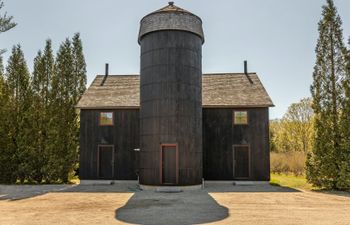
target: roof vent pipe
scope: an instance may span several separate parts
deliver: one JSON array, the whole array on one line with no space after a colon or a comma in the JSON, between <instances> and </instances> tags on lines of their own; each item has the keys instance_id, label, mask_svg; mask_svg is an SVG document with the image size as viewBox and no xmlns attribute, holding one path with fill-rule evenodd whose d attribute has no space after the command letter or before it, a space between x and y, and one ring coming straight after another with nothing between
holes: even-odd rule
<instances>
[{"instance_id":1,"label":"roof vent pipe","mask_svg":"<svg viewBox=\"0 0 350 225\"><path fill-rule=\"evenodd\" d=\"M101 86L103 86L109 74L109 65L107 62L105 65L105 75L100 85Z\"/></svg>"},{"instance_id":2,"label":"roof vent pipe","mask_svg":"<svg viewBox=\"0 0 350 225\"><path fill-rule=\"evenodd\" d=\"M248 64L246 59L244 62L244 73L251 84L253 84L253 82L249 76L248 71Z\"/></svg>"},{"instance_id":3,"label":"roof vent pipe","mask_svg":"<svg viewBox=\"0 0 350 225\"><path fill-rule=\"evenodd\" d=\"M108 76L109 74L109 65L107 62L105 65L105 76Z\"/></svg>"}]
</instances>

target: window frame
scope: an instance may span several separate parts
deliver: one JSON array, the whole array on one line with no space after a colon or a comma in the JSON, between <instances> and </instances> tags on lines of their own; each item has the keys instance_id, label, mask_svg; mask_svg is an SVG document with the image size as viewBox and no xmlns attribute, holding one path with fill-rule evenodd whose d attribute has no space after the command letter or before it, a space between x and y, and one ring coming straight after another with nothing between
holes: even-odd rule
<instances>
[{"instance_id":1,"label":"window frame","mask_svg":"<svg viewBox=\"0 0 350 225\"><path fill-rule=\"evenodd\" d=\"M115 123L114 119L114 115L115 116L113 111L103 111L99 112L98 120L99 122L99 126L114 126L114 121ZM102 116L101 118L102 113L111 113L112 115L112 123L110 124L102 124L101 121Z\"/></svg>"},{"instance_id":2,"label":"window frame","mask_svg":"<svg viewBox=\"0 0 350 225\"><path fill-rule=\"evenodd\" d=\"M233 125L248 125L249 123L249 115L248 110L233 110ZM240 112L245 112L246 114L246 123L237 123L236 118L236 111L237 113Z\"/></svg>"}]
</instances>

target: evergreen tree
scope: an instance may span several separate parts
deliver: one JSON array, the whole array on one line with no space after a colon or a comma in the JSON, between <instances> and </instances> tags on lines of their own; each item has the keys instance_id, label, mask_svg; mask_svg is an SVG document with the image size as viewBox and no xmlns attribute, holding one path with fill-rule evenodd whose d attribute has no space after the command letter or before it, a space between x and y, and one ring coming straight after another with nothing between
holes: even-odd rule
<instances>
[{"instance_id":1,"label":"evergreen tree","mask_svg":"<svg viewBox=\"0 0 350 225\"><path fill-rule=\"evenodd\" d=\"M74 74L75 86L73 92L74 90L74 103L73 101L74 106L76 105L85 91L86 89L87 78L86 71L86 65L85 58L83 53L83 49L82 42L80 38L80 34L76 33L73 38L72 40L73 48L73 60ZM74 124L76 125L72 127L72 133L74 140L73 139L74 144L76 147L76 160L75 164L78 165L79 160L78 158L80 146L79 143L79 139L80 117L80 113L76 112ZM78 168L78 166L75 167Z\"/></svg>"},{"instance_id":2,"label":"evergreen tree","mask_svg":"<svg viewBox=\"0 0 350 225\"><path fill-rule=\"evenodd\" d=\"M314 68L313 79L313 83L311 87L311 91L313 99L313 108L315 115L315 124L314 145L312 153L308 155L307 166L307 179L315 186L334 189L338 188L337 183L339 179L340 163L339 155L341 150L341 140L340 117L342 106L343 91L341 81L345 75L345 50L342 31L342 23L335 6L332 0L327 0L327 4L323 7L322 18L319 24L319 37L316 49L316 64Z\"/></svg>"},{"instance_id":3,"label":"evergreen tree","mask_svg":"<svg viewBox=\"0 0 350 225\"><path fill-rule=\"evenodd\" d=\"M80 98L85 91L86 89L87 78L86 75L86 64L85 59L83 53L83 49L82 42L80 38L80 34L76 33L73 38L72 40L73 48L72 50L73 56L74 78L76 83L75 85L74 96L74 104L77 104Z\"/></svg>"},{"instance_id":4,"label":"evergreen tree","mask_svg":"<svg viewBox=\"0 0 350 225\"><path fill-rule=\"evenodd\" d=\"M0 14L0 33L5 32L13 28L17 25L14 21L13 23L13 17L11 16L7 16L7 15L6 11L4 14ZM0 0L0 11L4 6L4 4L2 0Z\"/></svg>"},{"instance_id":5,"label":"evergreen tree","mask_svg":"<svg viewBox=\"0 0 350 225\"><path fill-rule=\"evenodd\" d=\"M1 55L0 57L0 75L1 77L0 80L1 78L4 79L4 70L3 59Z\"/></svg>"},{"instance_id":6,"label":"evergreen tree","mask_svg":"<svg viewBox=\"0 0 350 225\"><path fill-rule=\"evenodd\" d=\"M10 96L9 91L7 87L6 81L4 78L4 69L2 61L2 57L0 55L0 106L1 104L0 111L0 170L0 183L14 183L16 180L15 176L14 171L16 171L16 165L14 161L15 149L12 144L11 138L9 134L10 133L11 121L10 117L11 113Z\"/></svg>"},{"instance_id":7,"label":"evergreen tree","mask_svg":"<svg viewBox=\"0 0 350 225\"><path fill-rule=\"evenodd\" d=\"M73 170L78 159L79 145L79 116L74 108L86 88L86 65L83 53L82 43L79 34L74 35L72 42L68 39L63 43L62 43L56 56L55 71L53 75L52 82L51 100L50 107L51 123L50 128L52 129L50 137L52 143L51 150L50 168L54 168L51 176L53 180L61 179L64 183L68 181L69 177Z\"/></svg>"},{"instance_id":8,"label":"evergreen tree","mask_svg":"<svg viewBox=\"0 0 350 225\"><path fill-rule=\"evenodd\" d=\"M0 14L0 33L6 32L7 31L13 28L17 25L14 21L13 23L13 17L11 16L7 16L7 12ZM1 11L4 6L4 4L2 0L0 0L0 9ZM2 49L1 49L0 50L0 55L6 51Z\"/></svg>"},{"instance_id":9,"label":"evergreen tree","mask_svg":"<svg viewBox=\"0 0 350 225\"><path fill-rule=\"evenodd\" d=\"M339 154L339 178L337 184L338 189L350 189L350 137L349 133L350 121L350 51L347 51L346 58L346 75L343 81L343 86L345 94L343 104L343 109L341 117L342 142L341 151ZM350 44L350 38L349 40L349 46Z\"/></svg>"},{"instance_id":10,"label":"evergreen tree","mask_svg":"<svg viewBox=\"0 0 350 225\"><path fill-rule=\"evenodd\" d=\"M33 118L32 125L32 129L35 136L33 140L36 152L35 162L35 166L33 173L33 179L37 181L37 182L41 182L43 178L48 182L48 176L49 168L46 163L50 157L48 146L49 141L48 139L48 135L50 127L46 126L48 125L50 120L49 104L51 84L51 79L54 72L54 56L53 56L51 40L47 40L45 48L43 54L40 50L37 56L34 60L34 64L33 79L32 85L34 94L33 98L33 102L31 110L32 118Z\"/></svg>"},{"instance_id":11,"label":"evergreen tree","mask_svg":"<svg viewBox=\"0 0 350 225\"><path fill-rule=\"evenodd\" d=\"M20 45L18 45L13 47L12 54L9 59L8 64L6 69L7 83L10 95L11 105L10 119L11 123L9 134L11 138L13 146L15 152L14 157L14 165L17 165L16 175L20 180L22 182L31 176L33 153L33 147L32 142L33 138L31 130L31 123L32 119L30 114L30 110L32 102L32 93L30 85L30 76L22 50Z\"/></svg>"},{"instance_id":12,"label":"evergreen tree","mask_svg":"<svg viewBox=\"0 0 350 225\"><path fill-rule=\"evenodd\" d=\"M75 122L76 116L74 105L75 101L75 94L74 90L76 83L74 76L74 71L72 47L71 41L67 38L64 43L62 43L57 54L55 68L55 72L52 81L52 101L50 105L51 122L50 126L52 130L50 135L51 143L51 150L50 167L52 170L51 179L56 180L61 180L64 182L68 182L68 174L72 171L76 157L77 151L76 134L75 130L76 124Z\"/></svg>"},{"instance_id":13,"label":"evergreen tree","mask_svg":"<svg viewBox=\"0 0 350 225\"><path fill-rule=\"evenodd\" d=\"M82 43L79 34L75 34L73 40L66 39L61 45L58 52L56 62L53 55L51 41L47 39L44 51L39 51L34 61L33 77L31 79L20 45L14 46L6 68L5 80L2 63L0 59L0 118L0 166L0 183L13 183L18 180L23 183L25 181L35 181L39 183L44 181L49 183L58 182L67 182L76 165L79 149L79 116L75 110L75 106L85 90L86 80L86 65L83 53Z\"/></svg>"}]
</instances>

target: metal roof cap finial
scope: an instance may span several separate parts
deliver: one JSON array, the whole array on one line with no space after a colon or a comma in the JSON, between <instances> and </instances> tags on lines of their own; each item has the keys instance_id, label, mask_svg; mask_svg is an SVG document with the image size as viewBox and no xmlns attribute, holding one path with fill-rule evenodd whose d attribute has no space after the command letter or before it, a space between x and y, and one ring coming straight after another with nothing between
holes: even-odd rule
<instances>
[{"instance_id":1,"label":"metal roof cap finial","mask_svg":"<svg viewBox=\"0 0 350 225\"><path fill-rule=\"evenodd\" d=\"M171 6L175 5L174 4L174 3L175 2L171 1L167 3Z\"/></svg>"}]
</instances>

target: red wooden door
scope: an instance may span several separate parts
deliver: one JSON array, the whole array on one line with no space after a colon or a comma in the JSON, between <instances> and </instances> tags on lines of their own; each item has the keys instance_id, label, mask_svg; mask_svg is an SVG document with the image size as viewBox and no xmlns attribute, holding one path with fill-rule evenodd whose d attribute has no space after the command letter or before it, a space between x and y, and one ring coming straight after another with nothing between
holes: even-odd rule
<instances>
[{"instance_id":1,"label":"red wooden door","mask_svg":"<svg viewBox=\"0 0 350 225\"><path fill-rule=\"evenodd\" d=\"M167 146L162 146L162 184L164 184L173 185L177 183L177 150L176 145Z\"/></svg>"}]
</instances>

